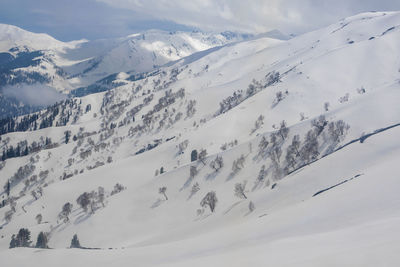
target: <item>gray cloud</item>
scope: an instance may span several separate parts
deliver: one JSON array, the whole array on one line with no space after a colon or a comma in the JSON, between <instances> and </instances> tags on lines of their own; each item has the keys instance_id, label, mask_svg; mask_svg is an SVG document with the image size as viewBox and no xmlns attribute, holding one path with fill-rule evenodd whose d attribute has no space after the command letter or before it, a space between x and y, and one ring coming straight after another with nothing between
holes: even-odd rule
<instances>
[{"instance_id":1,"label":"gray cloud","mask_svg":"<svg viewBox=\"0 0 400 267\"><path fill-rule=\"evenodd\" d=\"M102 38L111 38L124 36L141 31L151 29L176 30L185 30L189 28L171 21L155 18L150 14L138 12L130 9L124 9L94 0L0 0L0 23L11 24L33 32L44 32L60 40L65 41L75 40L84 38L92 40Z\"/></svg>"},{"instance_id":2,"label":"gray cloud","mask_svg":"<svg viewBox=\"0 0 400 267\"><path fill-rule=\"evenodd\" d=\"M300 33L319 28L343 18L357 13L375 10L379 11L400 10L400 0L394 0L34 0L0 0L0 23L12 24L34 32L44 32L64 41L84 38L91 39L118 37L149 29L176 30L190 30L194 28L219 31L230 30L250 32L265 32L274 29L278 29L286 33Z\"/></svg>"},{"instance_id":3,"label":"gray cloud","mask_svg":"<svg viewBox=\"0 0 400 267\"><path fill-rule=\"evenodd\" d=\"M7 86L1 89L4 96L14 98L26 105L36 106L41 107L47 106L53 104L58 101L62 100L66 98L66 96L58 92L53 88L45 85L39 84L35 84L31 85L21 84L22 85Z\"/></svg>"},{"instance_id":4,"label":"gray cloud","mask_svg":"<svg viewBox=\"0 0 400 267\"><path fill-rule=\"evenodd\" d=\"M312 30L336 21L342 18L363 12L375 10L379 11L388 10L400 10L400 1L396 0L277 0L250 0L246 1L240 0L166 0L97 0L109 4L109 5L121 7L133 10L137 12L151 15L157 17L172 20L178 23L194 26L210 30L227 30L225 29L253 32L263 32L275 29L280 29L289 33L292 32L297 33Z\"/></svg>"}]
</instances>

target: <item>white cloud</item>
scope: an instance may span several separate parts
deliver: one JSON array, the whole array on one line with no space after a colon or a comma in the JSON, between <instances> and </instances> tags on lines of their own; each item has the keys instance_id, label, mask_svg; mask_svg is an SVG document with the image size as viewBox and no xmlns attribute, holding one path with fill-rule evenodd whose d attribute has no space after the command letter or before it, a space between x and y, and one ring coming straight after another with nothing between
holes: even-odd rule
<instances>
[{"instance_id":1,"label":"white cloud","mask_svg":"<svg viewBox=\"0 0 400 267\"><path fill-rule=\"evenodd\" d=\"M45 85L39 84L27 85L26 83L21 85L7 86L2 89L5 97L11 97L16 99L24 104L35 106L47 106L53 104L58 101L62 100L66 98L66 96L58 92L53 88Z\"/></svg>"},{"instance_id":2,"label":"white cloud","mask_svg":"<svg viewBox=\"0 0 400 267\"><path fill-rule=\"evenodd\" d=\"M235 30L251 32L263 32L275 29L280 29L289 33L294 32L296 33L311 30L336 21L341 18L362 12L374 10L393 10L400 9L400 1L396 0L97 0L113 6L134 10L141 13L145 13L154 17L161 18L174 21L178 23L197 27L208 30Z\"/></svg>"}]
</instances>

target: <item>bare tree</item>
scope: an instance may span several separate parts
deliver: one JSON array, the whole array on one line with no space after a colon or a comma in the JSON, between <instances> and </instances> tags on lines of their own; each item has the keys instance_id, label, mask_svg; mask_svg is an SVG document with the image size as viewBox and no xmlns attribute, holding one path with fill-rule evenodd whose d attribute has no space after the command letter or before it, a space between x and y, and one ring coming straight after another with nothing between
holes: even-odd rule
<instances>
[{"instance_id":1,"label":"bare tree","mask_svg":"<svg viewBox=\"0 0 400 267\"><path fill-rule=\"evenodd\" d=\"M270 154L271 158L272 161L280 163L278 162L280 162L280 158L282 154L282 150L280 146L281 145L276 144L276 145L272 147Z\"/></svg>"},{"instance_id":2,"label":"bare tree","mask_svg":"<svg viewBox=\"0 0 400 267\"><path fill-rule=\"evenodd\" d=\"M189 100L189 102L186 108L186 113L187 117L191 117L195 114L196 110L195 105L196 107L196 100Z\"/></svg>"},{"instance_id":3,"label":"bare tree","mask_svg":"<svg viewBox=\"0 0 400 267\"><path fill-rule=\"evenodd\" d=\"M248 207L250 212L253 212L255 210L255 206L253 202L251 201L250 200Z\"/></svg>"},{"instance_id":4,"label":"bare tree","mask_svg":"<svg viewBox=\"0 0 400 267\"><path fill-rule=\"evenodd\" d=\"M339 142L343 139L347 132L350 127L348 124L347 124L342 120L337 120L339 121L331 122L328 125L328 132L331 138L331 139L334 143L338 143Z\"/></svg>"},{"instance_id":5,"label":"bare tree","mask_svg":"<svg viewBox=\"0 0 400 267\"><path fill-rule=\"evenodd\" d=\"M76 201L79 206L86 212L88 211L88 207L90 206L91 202L91 197L90 193L86 192L84 192L78 197Z\"/></svg>"},{"instance_id":6,"label":"bare tree","mask_svg":"<svg viewBox=\"0 0 400 267\"><path fill-rule=\"evenodd\" d=\"M330 102L329 104L329 102L325 102L324 105L324 109L326 112L329 111Z\"/></svg>"},{"instance_id":7,"label":"bare tree","mask_svg":"<svg viewBox=\"0 0 400 267\"><path fill-rule=\"evenodd\" d=\"M202 149L199 154L198 157L199 161L200 160L205 166L206 164L205 160L207 156L207 152L206 149Z\"/></svg>"},{"instance_id":8,"label":"bare tree","mask_svg":"<svg viewBox=\"0 0 400 267\"><path fill-rule=\"evenodd\" d=\"M295 169L296 165L296 155L295 151L294 151L292 146L288 146L286 153L286 154L285 158L288 166L288 168L291 167L293 169ZM287 168L287 172L289 172L289 168L288 170Z\"/></svg>"},{"instance_id":9,"label":"bare tree","mask_svg":"<svg viewBox=\"0 0 400 267\"><path fill-rule=\"evenodd\" d=\"M318 157L319 153L318 149L319 145L316 133L312 130L309 130L306 135L306 137L303 146L300 151L300 155L303 162L307 163L307 164L314 160Z\"/></svg>"},{"instance_id":10,"label":"bare tree","mask_svg":"<svg viewBox=\"0 0 400 267\"><path fill-rule=\"evenodd\" d=\"M38 224L41 224L43 218L41 214L37 214L35 218Z\"/></svg>"},{"instance_id":11,"label":"bare tree","mask_svg":"<svg viewBox=\"0 0 400 267\"><path fill-rule=\"evenodd\" d=\"M59 214L58 217L59 219L64 221L65 223L69 221L69 215L72 211L72 209L73 205L70 203L68 202L63 205L62 210Z\"/></svg>"},{"instance_id":12,"label":"bare tree","mask_svg":"<svg viewBox=\"0 0 400 267\"><path fill-rule=\"evenodd\" d=\"M34 190L32 191L31 192L32 197L33 196L35 200L38 200L39 196L38 196L36 191Z\"/></svg>"},{"instance_id":13,"label":"bare tree","mask_svg":"<svg viewBox=\"0 0 400 267\"><path fill-rule=\"evenodd\" d=\"M200 189L200 187L198 183L196 181L195 185L194 183L191 189L191 195L193 195L197 193Z\"/></svg>"},{"instance_id":14,"label":"bare tree","mask_svg":"<svg viewBox=\"0 0 400 267\"><path fill-rule=\"evenodd\" d=\"M258 146L259 148L259 155L265 155L266 152L268 147L269 143L266 137L264 136L263 136Z\"/></svg>"},{"instance_id":15,"label":"bare tree","mask_svg":"<svg viewBox=\"0 0 400 267\"><path fill-rule=\"evenodd\" d=\"M237 197L247 199L247 196L245 194L246 183L248 182L244 181L243 183L236 183L235 185L234 192Z\"/></svg>"},{"instance_id":16,"label":"bare tree","mask_svg":"<svg viewBox=\"0 0 400 267\"><path fill-rule=\"evenodd\" d=\"M16 207L17 203L16 201L16 197L10 197L9 200L9 204L12 212L16 212Z\"/></svg>"},{"instance_id":17,"label":"bare tree","mask_svg":"<svg viewBox=\"0 0 400 267\"><path fill-rule=\"evenodd\" d=\"M267 170L265 169L265 165L262 165L258 175L257 178L257 180L259 183L263 182L267 174Z\"/></svg>"},{"instance_id":18,"label":"bare tree","mask_svg":"<svg viewBox=\"0 0 400 267\"><path fill-rule=\"evenodd\" d=\"M298 114L300 115L300 121L302 121L306 119L307 119L307 118L303 112L302 112Z\"/></svg>"},{"instance_id":19,"label":"bare tree","mask_svg":"<svg viewBox=\"0 0 400 267\"><path fill-rule=\"evenodd\" d=\"M312 126L315 127L316 131L316 135L319 136L325 128L328 123L324 115L320 115L317 119L313 119L311 122Z\"/></svg>"},{"instance_id":20,"label":"bare tree","mask_svg":"<svg viewBox=\"0 0 400 267\"><path fill-rule=\"evenodd\" d=\"M238 159L234 160L232 166L232 172L235 174L239 172L244 166L245 159L244 155L241 155Z\"/></svg>"},{"instance_id":21,"label":"bare tree","mask_svg":"<svg viewBox=\"0 0 400 267\"><path fill-rule=\"evenodd\" d=\"M190 118L191 117L196 113L196 100L189 100L189 102L186 108L186 117Z\"/></svg>"},{"instance_id":22,"label":"bare tree","mask_svg":"<svg viewBox=\"0 0 400 267\"><path fill-rule=\"evenodd\" d=\"M300 156L300 144L301 146L300 137L299 135L294 135L292 139L292 142L290 146L291 146L293 150L296 154L298 156Z\"/></svg>"},{"instance_id":23,"label":"bare tree","mask_svg":"<svg viewBox=\"0 0 400 267\"><path fill-rule=\"evenodd\" d=\"M197 167L195 166L190 166L190 178L194 178L198 173Z\"/></svg>"},{"instance_id":24,"label":"bare tree","mask_svg":"<svg viewBox=\"0 0 400 267\"><path fill-rule=\"evenodd\" d=\"M255 122L255 125L253 130L252 128L251 134L252 134L258 130L264 123L264 116L262 115L260 115Z\"/></svg>"},{"instance_id":25,"label":"bare tree","mask_svg":"<svg viewBox=\"0 0 400 267\"><path fill-rule=\"evenodd\" d=\"M210 208L211 212L214 212L216 205L216 204L218 201L217 196L216 198L216 193L213 191L211 191L207 193L205 197L201 200L200 205L203 207L208 206Z\"/></svg>"},{"instance_id":26,"label":"bare tree","mask_svg":"<svg viewBox=\"0 0 400 267\"><path fill-rule=\"evenodd\" d=\"M210 167L216 171L214 172L218 172L224 165L222 156L217 156L215 159L210 162Z\"/></svg>"},{"instance_id":27,"label":"bare tree","mask_svg":"<svg viewBox=\"0 0 400 267\"><path fill-rule=\"evenodd\" d=\"M117 183L114 186L114 188L110 194L111 196L115 194L119 193L127 188L121 184Z\"/></svg>"},{"instance_id":28,"label":"bare tree","mask_svg":"<svg viewBox=\"0 0 400 267\"><path fill-rule=\"evenodd\" d=\"M10 211L5 212L4 216L4 220L8 223L12 220L12 215L13 217L14 211L12 210L8 210Z\"/></svg>"},{"instance_id":29,"label":"bare tree","mask_svg":"<svg viewBox=\"0 0 400 267\"><path fill-rule=\"evenodd\" d=\"M282 91L278 91L276 94L276 103L278 103L282 101L284 97Z\"/></svg>"},{"instance_id":30,"label":"bare tree","mask_svg":"<svg viewBox=\"0 0 400 267\"><path fill-rule=\"evenodd\" d=\"M288 165L295 169L295 168L297 161L297 157L301 156L300 155L300 139L299 135L295 135L294 137L293 135L292 143L287 147L286 156L286 161Z\"/></svg>"},{"instance_id":31,"label":"bare tree","mask_svg":"<svg viewBox=\"0 0 400 267\"><path fill-rule=\"evenodd\" d=\"M168 187L163 186L165 187L160 187L159 189L159 193L164 195L166 201L167 199L168 201L168 198L166 194L167 188Z\"/></svg>"},{"instance_id":32,"label":"bare tree","mask_svg":"<svg viewBox=\"0 0 400 267\"><path fill-rule=\"evenodd\" d=\"M105 200L105 192L104 188L100 186L99 188L98 186L97 198L98 196L98 201L104 208L105 206L104 202Z\"/></svg>"},{"instance_id":33,"label":"bare tree","mask_svg":"<svg viewBox=\"0 0 400 267\"><path fill-rule=\"evenodd\" d=\"M279 128L278 133L281 137L283 141L284 140L287 138L289 131L289 129L287 128L285 120L283 120L280 125L280 130Z\"/></svg>"},{"instance_id":34,"label":"bare tree","mask_svg":"<svg viewBox=\"0 0 400 267\"><path fill-rule=\"evenodd\" d=\"M184 141L178 144L178 154L183 154L187 147L188 147L189 141L187 140Z\"/></svg>"}]
</instances>

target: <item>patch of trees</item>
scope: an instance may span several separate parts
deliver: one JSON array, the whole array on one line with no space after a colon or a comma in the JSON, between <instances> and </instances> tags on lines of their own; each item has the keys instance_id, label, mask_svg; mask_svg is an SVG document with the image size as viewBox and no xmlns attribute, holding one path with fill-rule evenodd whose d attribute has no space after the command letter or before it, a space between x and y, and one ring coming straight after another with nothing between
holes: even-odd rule
<instances>
[{"instance_id":1,"label":"patch of trees","mask_svg":"<svg viewBox=\"0 0 400 267\"><path fill-rule=\"evenodd\" d=\"M231 142L222 144L220 148L223 151L227 150L229 148L233 148L234 146L238 145L238 141L236 139L232 141Z\"/></svg>"},{"instance_id":2,"label":"patch of trees","mask_svg":"<svg viewBox=\"0 0 400 267\"><path fill-rule=\"evenodd\" d=\"M101 207L105 207L105 202L104 204L105 198L105 192L103 187L99 187L97 191L85 192L80 195L77 199L76 201L79 206L87 213L94 214L96 210L100 208ZM68 204L67 202L63 207L64 209L64 206Z\"/></svg>"},{"instance_id":3,"label":"patch of trees","mask_svg":"<svg viewBox=\"0 0 400 267\"><path fill-rule=\"evenodd\" d=\"M28 229L24 228L21 228L16 235L14 233L12 236L9 247L10 249L18 247L32 247L31 244L32 244L31 237L31 233ZM35 247L36 248L48 249L48 239L49 235L48 234L44 232L40 232L38 235Z\"/></svg>"},{"instance_id":4,"label":"patch of trees","mask_svg":"<svg viewBox=\"0 0 400 267\"><path fill-rule=\"evenodd\" d=\"M11 177L3 187L5 191L9 190L20 182L24 179L30 176L34 171L36 167L31 163L29 163L25 165L20 167L19 168L15 174Z\"/></svg>"},{"instance_id":5,"label":"patch of trees","mask_svg":"<svg viewBox=\"0 0 400 267\"><path fill-rule=\"evenodd\" d=\"M350 126L341 120L328 122L323 114L317 118L311 121L311 129L307 131L303 139L297 134L293 135L291 140L288 137L290 133L285 121L281 122L279 129L267 136L262 136L258 145L258 150L257 157L261 157L264 159L270 159L271 163L267 169L265 164L261 167L255 184L259 184L265 181L268 174L271 174L272 178L279 179L291 172L318 159L322 153L330 153L345 137ZM284 155L283 160L282 159L282 155Z\"/></svg>"},{"instance_id":6,"label":"patch of trees","mask_svg":"<svg viewBox=\"0 0 400 267\"><path fill-rule=\"evenodd\" d=\"M219 104L220 106L219 111L215 114L217 115L222 114L226 112L239 104L244 101L243 92L242 90L238 90L234 92L232 96L229 96L221 101Z\"/></svg>"},{"instance_id":7,"label":"patch of trees","mask_svg":"<svg viewBox=\"0 0 400 267\"><path fill-rule=\"evenodd\" d=\"M30 246L32 242L30 239L31 239L31 234L29 230L25 228L21 228L16 235L12 235L12 236L9 248L22 247L30 247Z\"/></svg>"},{"instance_id":8,"label":"patch of trees","mask_svg":"<svg viewBox=\"0 0 400 267\"><path fill-rule=\"evenodd\" d=\"M238 105L245 100L266 88L276 83L280 82L280 76L279 72L274 71L269 73L265 76L263 80L259 81L253 79L247 89L245 93L241 90L235 91L232 96L229 96L221 101L219 110L216 112L215 116L217 116L224 113Z\"/></svg>"},{"instance_id":9,"label":"patch of trees","mask_svg":"<svg viewBox=\"0 0 400 267\"><path fill-rule=\"evenodd\" d=\"M58 147L59 143L53 143L51 138L49 137L43 138L45 137L41 136L39 141L33 141L30 146L26 140L25 140L18 142L16 147L12 146L13 145L7 146L6 144L6 146L3 150L2 156L0 159L3 161L10 158L21 157L37 152L41 151L43 149L51 149L57 147Z\"/></svg>"},{"instance_id":10,"label":"patch of trees","mask_svg":"<svg viewBox=\"0 0 400 267\"><path fill-rule=\"evenodd\" d=\"M182 88L175 92L173 92L170 90L165 91L165 95L159 98L157 104L149 111L145 114L142 115L142 123L130 128L128 135L132 137L136 134L143 134L144 132L148 132L154 129L156 123L157 121L159 125L157 129L159 130L165 127L169 127L181 119L183 114L181 112L175 113L178 111L173 108L168 108L172 105L179 99L183 99L185 96L185 90L186 89ZM161 114L160 114L162 110L165 111Z\"/></svg>"},{"instance_id":11,"label":"patch of trees","mask_svg":"<svg viewBox=\"0 0 400 267\"><path fill-rule=\"evenodd\" d=\"M36 130L38 126L37 123L39 116L38 114L34 114L30 115L27 115L23 116L19 121L18 118L9 117L9 118L0 119L0 135L1 135L12 132L22 132L30 130Z\"/></svg>"},{"instance_id":12,"label":"patch of trees","mask_svg":"<svg viewBox=\"0 0 400 267\"><path fill-rule=\"evenodd\" d=\"M195 101L197 100L189 100L189 102L186 108L186 117L190 118L191 117L195 114L196 110L195 106L197 102Z\"/></svg>"}]
</instances>

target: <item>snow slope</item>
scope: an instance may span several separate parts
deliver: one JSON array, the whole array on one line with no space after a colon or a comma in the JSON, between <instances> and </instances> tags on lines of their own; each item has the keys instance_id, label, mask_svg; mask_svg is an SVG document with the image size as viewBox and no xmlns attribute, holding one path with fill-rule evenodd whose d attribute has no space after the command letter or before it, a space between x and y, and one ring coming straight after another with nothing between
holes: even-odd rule
<instances>
[{"instance_id":1,"label":"snow slope","mask_svg":"<svg viewBox=\"0 0 400 267\"><path fill-rule=\"evenodd\" d=\"M5 52L14 47L25 47L31 50L41 50L58 49L68 47L68 43L61 42L46 34L42 33L33 33L12 25L0 24L0 52ZM72 45L73 41L69 44Z\"/></svg>"},{"instance_id":2,"label":"snow slope","mask_svg":"<svg viewBox=\"0 0 400 267\"><path fill-rule=\"evenodd\" d=\"M6 266L43 265L125 266L134 263L140 266L292 266L395 266L400 259L398 255L400 234L396 227L400 219L396 162L400 155L400 110L398 106L400 91L398 70L400 57L399 39L400 12L385 13L366 13L345 19L331 26L285 41L263 37L226 46L179 60L147 78L135 81L130 80L128 75L119 75L114 82L121 85L111 91L91 95L60 104L54 122L64 126L35 129L33 124L24 132L2 134L1 150L26 139L28 144L44 142L45 137L51 137L54 146L43 145L41 150L22 157L7 159L0 171L0 184L5 184L21 166L35 166L34 170L12 186L11 195L16 197L16 210L10 222L3 221L0 233L0 257ZM324 126L316 138L318 155L308 161L297 157L293 168L288 159L288 148L295 135L299 135L302 149L307 145L306 133L318 131L312 124L322 114L328 122L344 121L350 127L334 142L329 126ZM50 250L24 248L8 249L11 238L22 227L29 228L33 241L41 230L50 233ZM101 185L106 191L105 206L98 204L94 214L84 212L75 201L80 194L96 190ZM282 120L286 121L289 130L288 137L276 137L281 153L274 162L274 149L261 153L259 145L264 136L271 142ZM199 204L209 191L215 191L218 199L215 212ZM74 204L68 223L56 218L65 202ZM76 232L82 244L94 250L65 249ZM193 150L207 149L207 158L191 162L190 155ZM235 184L245 182L247 200L234 195ZM216 172L209 165L218 155L223 157L224 166ZM231 166L243 155L244 165L235 172ZM119 193L110 195L116 182L127 188ZM77 137L65 144L65 130ZM43 189L43 193L36 201L30 192ZM0 219L11 208L8 204L0 210ZM157 192L165 185L168 200ZM38 125L48 117L44 112L39 114ZM34 217L40 213L44 221L38 225ZM258 179L264 164L266 171L262 180ZM256 128L255 123L260 115L264 117ZM198 172L195 176L189 174L194 166ZM190 192L196 182L200 190ZM28 184L23 184L34 175L38 176ZM70 114L64 124L63 114ZM250 200L256 208L249 210ZM186 139L187 147L179 150ZM162 166L165 172L157 174ZM0 198L7 199L5 191Z\"/></svg>"}]
</instances>

